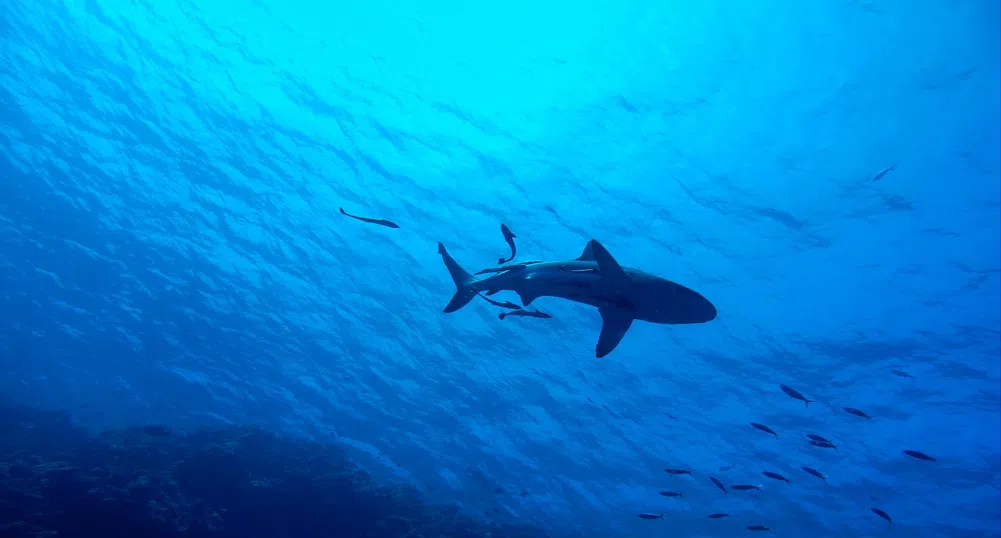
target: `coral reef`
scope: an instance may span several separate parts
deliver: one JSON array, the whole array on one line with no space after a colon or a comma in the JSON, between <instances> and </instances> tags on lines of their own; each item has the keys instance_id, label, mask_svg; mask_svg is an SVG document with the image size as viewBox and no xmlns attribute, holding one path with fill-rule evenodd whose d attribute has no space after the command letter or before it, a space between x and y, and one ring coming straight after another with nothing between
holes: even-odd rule
<instances>
[{"instance_id":1,"label":"coral reef","mask_svg":"<svg viewBox=\"0 0 1001 538\"><path fill-rule=\"evenodd\" d=\"M517 526L490 526L462 515L456 506L427 505L413 487L381 486L357 467L335 446L285 438L254 428L236 427L177 434L162 426L133 427L91 435L63 413L20 408L0 408L0 537L164 537L261 538L304 537L429 538L541 538L549 536L541 530Z\"/></svg>"}]
</instances>

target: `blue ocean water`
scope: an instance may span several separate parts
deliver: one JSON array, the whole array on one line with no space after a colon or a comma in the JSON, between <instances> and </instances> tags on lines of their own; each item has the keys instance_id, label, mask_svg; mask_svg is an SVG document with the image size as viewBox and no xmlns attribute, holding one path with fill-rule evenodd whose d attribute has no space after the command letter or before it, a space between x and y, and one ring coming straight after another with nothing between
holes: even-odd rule
<instances>
[{"instance_id":1,"label":"blue ocean water","mask_svg":"<svg viewBox=\"0 0 1001 538\"><path fill-rule=\"evenodd\" d=\"M413 484L429 503L455 503L484 519L521 522L571 536L734 536L762 524L779 536L880 536L888 527L870 508L888 512L898 537L977 537L1001 534L1001 289L1001 154L1001 7L990 0L894 0L427 3L403 2L6 0L0 8L0 395L16 405L67 410L93 430L159 422L182 431L224 424L251 424L283 435L339 445L382 482ZM441 313L455 289L435 247L440 240L466 269L479 270L508 254L499 224L515 231L519 260L571 260L594 237L620 262L697 289L717 306L719 317L707 324L668 326L636 322L612 355L593 357L602 320L594 308L546 296L531 304L554 317L497 319L498 309L479 299L454 314ZM707 477L762 486L761 492L721 492ZM400 230L370 225L340 215L338 209L397 222ZM809 446L806 432L832 438L837 450ZM782 383L817 401L807 407L778 390ZM903 449L930 454L935 463L907 457ZM826 484L800 470L813 467L828 475ZM692 470L693 476L667 476L667 467ZM782 473L790 484L764 478L761 471ZM666 513L662 520L639 520L639 512ZM778 437L752 429L750 421L770 426ZM869 420L846 413L845 407L865 410Z\"/></svg>"}]
</instances>

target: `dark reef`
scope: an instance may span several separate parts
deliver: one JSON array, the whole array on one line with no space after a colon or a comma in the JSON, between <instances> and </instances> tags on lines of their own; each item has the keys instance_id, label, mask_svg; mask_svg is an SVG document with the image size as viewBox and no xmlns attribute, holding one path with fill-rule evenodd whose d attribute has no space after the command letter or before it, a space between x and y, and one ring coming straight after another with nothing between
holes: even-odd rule
<instances>
[{"instance_id":1,"label":"dark reef","mask_svg":"<svg viewBox=\"0 0 1001 538\"><path fill-rule=\"evenodd\" d=\"M285 438L253 428L228 428L203 430L179 436L166 430L135 427L92 435L63 413L19 408L1 408L0 413L0 537L48 537L157 538L161 537L264 538L302 537L431 538L541 538L549 535L531 527L487 525L462 515L457 507L426 504L414 488L381 486L357 467L335 446Z\"/></svg>"}]
</instances>

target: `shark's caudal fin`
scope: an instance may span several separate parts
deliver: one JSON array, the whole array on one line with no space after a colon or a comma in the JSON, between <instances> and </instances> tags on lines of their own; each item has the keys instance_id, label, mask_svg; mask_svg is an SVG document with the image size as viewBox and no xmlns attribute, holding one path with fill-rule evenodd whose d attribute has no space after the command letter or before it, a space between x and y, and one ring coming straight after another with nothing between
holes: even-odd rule
<instances>
[{"instance_id":1,"label":"shark's caudal fin","mask_svg":"<svg viewBox=\"0 0 1001 538\"><path fill-rule=\"evenodd\" d=\"M452 279L456 286L457 290L450 301L444 309L444 313L449 313L457 311L467 304L476 297L477 292L471 285L474 281L474 277L460 266L448 253L443 244L439 241L438 246L438 252L442 257Z\"/></svg>"},{"instance_id":2,"label":"shark's caudal fin","mask_svg":"<svg viewBox=\"0 0 1001 538\"><path fill-rule=\"evenodd\" d=\"M603 285L618 295L628 295L632 287L632 280L609 252L597 241L592 239L578 260L595 261L599 267ZM620 342L630 327L634 319L632 312L626 309L612 306L598 308L603 323L596 349L596 357L601 358L610 353Z\"/></svg>"}]
</instances>

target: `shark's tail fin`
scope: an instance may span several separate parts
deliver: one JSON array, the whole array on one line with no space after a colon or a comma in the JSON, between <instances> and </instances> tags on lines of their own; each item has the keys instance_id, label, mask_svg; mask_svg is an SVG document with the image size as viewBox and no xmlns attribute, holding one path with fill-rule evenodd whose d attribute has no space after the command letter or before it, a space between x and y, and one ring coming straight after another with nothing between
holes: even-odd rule
<instances>
[{"instance_id":1,"label":"shark's tail fin","mask_svg":"<svg viewBox=\"0 0 1001 538\"><path fill-rule=\"evenodd\" d=\"M444 313L449 313L457 311L463 307L476 297L477 291L471 285L474 281L474 277L460 266L448 253L443 244L439 241L438 246L438 252L442 257L444 262L457 289L457 290L444 310Z\"/></svg>"}]
</instances>

